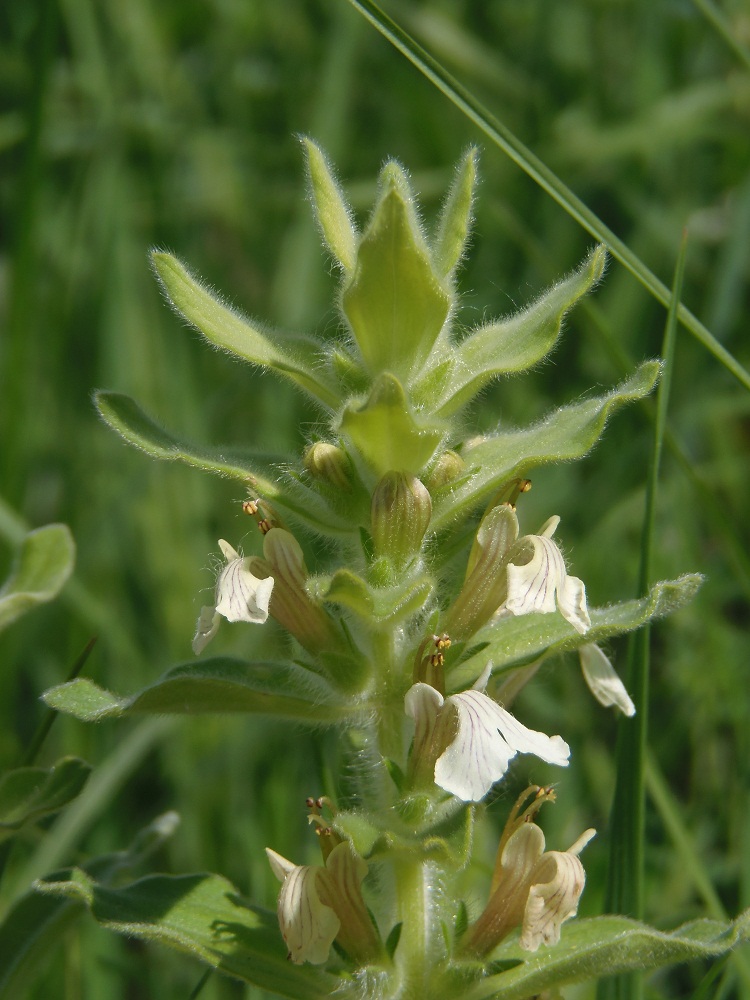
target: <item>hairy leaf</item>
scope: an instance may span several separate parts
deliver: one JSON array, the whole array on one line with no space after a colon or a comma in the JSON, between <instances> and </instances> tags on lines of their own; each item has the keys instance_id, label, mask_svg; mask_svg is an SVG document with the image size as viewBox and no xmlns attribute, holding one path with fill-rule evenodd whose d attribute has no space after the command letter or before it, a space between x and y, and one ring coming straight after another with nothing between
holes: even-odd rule
<instances>
[{"instance_id":1,"label":"hairy leaf","mask_svg":"<svg viewBox=\"0 0 750 1000\"><path fill-rule=\"evenodd\" d=\"M438 530L460 515L464 515L510 478L527 473L530 469L543 464L580 458L592 448L601 435L609 416L625 403L642 398L651 391L659 375L659 362L647 362L623 383L605 395L560 409L530 428L501 433L485 439L464 452L462 456L471 472L458 482L436 490L433 496L432 530Z\"/></svg>"},{"instance_id":2,"label":"hairy leaf","mask_svg":"<svg viewBox=\"0 0 750 1000\"><path fill-rule=\"evenodd\" d=\"M87 678L80 678L52 688L43 694L43 699L50 707L85 721L95 721L135 714L252 713L315 724L340 722L348 716L351 708L339 700L331 688L322 678L294 664L274 663L252 663L226 657L217 657L181 664L172 668L157 681L129 697L118 696L100 687Z\"/></svg>"},{"instance_id":3,"label":"hairy leaf","mask_svg":"<svg viewBox=\"0 0 750 1000\"><path fill-rule=\"evenodd\" d=\"M493 953L493 958L503 961L515 960L521 963L501 973L489 976L462 993L463 1000L525 1000L548 988L628 971L651 969L674 963L721 956L741 942L750 940L750 911L746 911L736 921L729 923L706 919L693 921L670 933L666 933L625 917L609 916L577 920L565 925L560 944L552 948L543 948L532 955L520 949L516 943L504 945Z\"/></svg>"},{"instance_id":4,"label":"hairy leaf","mask_svg":"<svg viewBox=\"0 0 750 1000\"><path fill-rule=\"evenodd\" d=\"M325 359L318 342L311 338L264 331L258 323L251 322L223 303L198 280L179 260L169 253L152 252L152 261L154 269L170 302L179 313L214 345L252 363L272 369L286 376L327 406L335 409L339 403L339 397L332 383L325 375Z\"/></svg>"},{"instance_id":5,"label":"hairy leaf","mask_svg":"<svg viewBox=\"0 0 750 1000\"><path fill-rule=\"evenodd\" d=\"M491 379L500 374L525 370L535 364L551 350L559 335L564 316L576 303L600 278L606 262L606 249L599 245L572 275L551 288L528 307L505 320L501 320L479 327L455 348L454 374L449 383L443 402L436 407L437 412L445 416L451 415L468 402Z\"/></svg>"},{"instance_id":6,"label":"hairy leaf","mask_svg":"<svg viewBox=\"0 0 750 1000\"><path fill-rule=\"evenodd\" d=\"M549 654L572 650L590 642L598 642L638 628L653 619L665 616L685 605L692 599L702 581L701 575L692 574L670 581L663 581L654 585L646 597L602 608L589 608L592 626L583 636L558 612L538 613L505 617L479 631L472 639L472 644L481 645L481 650L447 671L448 686L452 691L462 690L480 675L488 661L492 661L495 672L532 661L545 653Z\"/></svg>"},{"instance_id":7,"label":"hairy leaf","mask_svg":"<svg viewBox=\"0 0 750 1000\"><path fill-rule=\"evenodd\" d=\"M39 880L36 884L38 891L85 902L100 925L128 936L163 944L190 955L233 977L244 980L272 993L301 1000L316 1000L333 992L339 982L336 978L311 965L297 966L288 961L275 914L256 907L243 899L232 884L218 875L151 876L115 889L98 884L81 869L72 869L62 877Z\"/></svg>"}]
</instances>

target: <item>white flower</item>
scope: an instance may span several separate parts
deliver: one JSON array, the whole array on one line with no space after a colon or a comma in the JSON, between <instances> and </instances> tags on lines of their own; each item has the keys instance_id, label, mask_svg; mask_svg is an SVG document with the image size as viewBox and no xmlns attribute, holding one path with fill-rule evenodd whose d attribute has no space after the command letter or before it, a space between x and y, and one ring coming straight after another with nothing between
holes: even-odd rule
<instances>
[{"instance_id":1,"label":"white flower","mask_svg":"<svg viewBox=\"0 0 750 1000\"><path fill-rule=\"evenodd\" d=\"M583 675L589 688L596 699L606 707L615 705L625 716L632 717L636 711L635 706L626 689L605 653L594 643L588 643L578 648Z\"/></svg>"},{"instance_id":2,"label":"white flower","mask_svg":"<svg viewBox=\"0 0 750 1000\"><path fill-rule=\"evenodd\" d=\"M226 560L216 585L216 602L214 606L204 606L201 611L192 645L195 653L199 654L213 637L218 628L221 615L231 622L242 621L259 624L267 620L270 599L274 584L273 578L258 579L246 568L250 560L241 556L229 543L221 538L218 543Z\"/></svg>"},{"instance_id":3,"label":"white flower","mask_svg":"<svg viewBox=\"0 0 750 1000\"><path fill-rule=\"evenodd\" d=\"M560 520L556 515L547 521L538 534L523 536L514 546L507 568L507 597L502 609L516 616L536 612L549 613L558 610L563 616L579 633L584 634L591 624L586 605L585 587L581 579L567 575L562 553L551 537Z\"/></svg>"},{"instance_id":4,"label":"white flower","mask_svg":"<svg viewBox=\"0 0 750 1000\"><path fill-rule=\"evenodd\" d=\"M416 721L413 754L438 754L434 764L434 780L437 785L466 802L479 801L488 793L493 784L505 775L510 761L518 753L532 753L550 763L567 767L570 748L558 734L552 737L525 727L481 690L485 685L491 669L490 664L473 689L444 698L436 689L423 682L413 685L405 697L406 713Z\"/></svg>"}]
</instances>

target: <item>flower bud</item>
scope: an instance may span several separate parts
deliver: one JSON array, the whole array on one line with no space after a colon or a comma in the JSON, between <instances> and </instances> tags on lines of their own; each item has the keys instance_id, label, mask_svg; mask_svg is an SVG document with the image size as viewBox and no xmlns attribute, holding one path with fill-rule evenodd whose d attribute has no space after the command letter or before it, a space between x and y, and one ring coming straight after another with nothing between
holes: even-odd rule
<instances>
[{"instance_id":1,"label":"flower bud","mask_svg":"<svg viewBox=\"0 0 750 1000\"><path fill-rule=\"evenodd\" d=\"M304 465L307 471L315 478L321 480L338 489L348 492L352 491L351 472L351 463L345 451L337 446L326 442L318 441L309 446L304 455Z\"/></svg>"},{"instance_id":2,"label":"flower bud","mask_svg":"<svg viewBox=\"0 0 750 1000\"><path fill-rule=\"evenodd\" d=\"M459 454L449 449L440 455L425 477L425 484L431 493L458 478L466 468L466 464Z\"/></svg>"},{"instance_id":3,"label":"flower bud","mask_svg":"<svg viewBox=\"0 0 750 1000\"><path fill-rule=\"evenodd\" d=\"M372 536L375 555L389 557L396 566L403 566L420 551L421 544L430 522L432 507L430 494L420 480L413 476L400 472L388 472L377 484L373 493L371 508Z\"/></svg>"},{"instance_id":4,"label":"flower bud","mask_svg":"<svg viewBox=\"0 0 750 1000\"><path fill-rule=\"evenodd\" d=\"M306 589L307 572L301 547L292 534L284 529L272 528L264 537L264 559L252 559L249 566L274 577L274 587L269 606L270 614L310 652L315 653L338 648L341 644L335 624L324 608L310 598Z\"/></svg>"},{"instance_id":5,"label":"flower bud","mask_svg":"<svg viewBox=\"0 0 750 1000\"><path fill-rule=\"evenodd\" d=\"M491 509L480 523L470 555L465 579L461 590L448 612L443 627L456 639L468 638L489 621L506 599L508 587L506 565L507 554L518 536L518 523L514 509L506 503Z\"/></svg>"}]
</instances>

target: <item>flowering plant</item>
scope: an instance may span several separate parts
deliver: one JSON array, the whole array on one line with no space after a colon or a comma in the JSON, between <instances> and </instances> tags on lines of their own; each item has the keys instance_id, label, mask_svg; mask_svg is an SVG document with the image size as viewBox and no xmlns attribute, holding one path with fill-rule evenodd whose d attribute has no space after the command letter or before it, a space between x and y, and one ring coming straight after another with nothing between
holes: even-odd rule
<instances>
[{"instance_id":1,"label":"flowering plant","mask_svg":"<svg viewBox=\"0 0 750 1000\"><path fill-rule=\"evenodd\" d=\"M537 732L509 712L509 703L546 657L576 649L596 699L631 716L636 708L598 643L684 605L700 582L694 575L658 584L642 599L608 607L590 607L583 581L570 574L554 536L560 518L554 515L535 533L527 532L522 504L534 466L581 457L593 447L614 410L649 393L659 376L659 362L646 362L616 389L558 410L536 425L465 440L461 413L493 377L530 368L553 348L566 312L597 283L605 267L605 249L596 247L575 271L518 314L455 334L456 274L469 234L477 156L470 148L458 166L435 232L428 239L407 174L392 160L382 168L373 212L362 233L322 152L305 139L311 195L324 241L340 272L341 336L332 340L270 332L225 306L170 253L153 253L153 266L173 307L216 346L289 379L318 402L327 423L301 459L274 469L186 444L161 429L127 397L105 391L96 396L100 413L127 441L158 457L181 461L243 481L249 494L242 507L261 529L262 554L242 555L224 540L214 602L200 613L193 644L198 660L175 668L142 692L121 698L81 678L46 692L47 704L89 721L141 712L245 712L338 729L348 753L366 760L349 800L307 799L308 820L320 846L319 864L295 864L268 846L268 861L280 884L276 916L247 903L221 876L154 876L126 887L103 886L81 869L39 882L40 891L83 899L104 925L189 952L222 971L282 996L523 998L571 981L726 951L747 929L741 921L730 927L703 921L670 935L618 916L570 921L586 884L580 853L595 831L587 830L566 850L547 850L537 814L555 795L550 785L532 785L519 797L504 826L484 909L471 910L461 898L461 875L472 863L473 832L484 801L519 753L567 768L572 753L562 735ZM289 660L272 664L203 655L221 620L262 625L271 616L295 642ZM303 547L307 531L329 539L330 565L311 565Z\"/></svg>"}]
</instances>

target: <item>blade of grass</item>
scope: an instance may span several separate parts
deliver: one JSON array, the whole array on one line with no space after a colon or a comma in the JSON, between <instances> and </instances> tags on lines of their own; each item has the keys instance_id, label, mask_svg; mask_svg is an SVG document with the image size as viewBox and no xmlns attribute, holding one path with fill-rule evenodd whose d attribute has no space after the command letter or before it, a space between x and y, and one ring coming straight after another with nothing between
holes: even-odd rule
<instances>
[{"instance_id":1,"label":"blade of grass","mask_svg":"<svg viewBox=\"0 0 750 1000\"><path fill-rule=\"evenodd\" d=\"M636 633L629 646L628 687L636 707L636 716L619 722L616 756L617 776L610 825L610 850L604 910L625 914L639 919L643 917L644 883L643 873L645 802L645 766L648 719L650 628L646 626ZM647 592L651 573L656 501L660 462L665 430L677 326L677 305L680 300L685 261L687 238L684 233L675 270L672 296L666 326L662 352L664 363L662 379L658 390L654 440L647 483L638 588L639 596ZM597 1000L640 1000L643 994L642 976L636 972L600 981L597 991Z\"/></svg>"},{"instance_id":2,"label":"blade of grass","mask_svg":"<svg viewBox=\"0 0 750 1000\"><path fill-rule=\"evenodd\" d=\"M733 33L730 24L721 10L710 0L693 0L695 5L745 66L750 70L750 52Z\"/></svg>"},{"instance_id":3,"label":"blade of grass","mask_svg":"<svg viewBox=\"0 0 750 1000\"><path fill-rule=\"evenodd\" d=\"M50 708L45 714L20 765L29 767L34 764L44 742L58 713ZM83 668L97 640L95 635L88 642L77 658L66 680L68 682L76 678Z\"/></svg>"},{"instance_id":4,"label":"blade of grass","mask_svg":"<svg viewBox=\"0 0 750 1000\"><path fill-rule=\"evenodd\" d=\"M651 755L647 753L645 773L646 789L682 863L682 870L692 883L710 915L716 919L727 920L728 915L707 873L688 831L678 805L657 763ZM729 961L733 962L740 977L746 988L750 988L750 956L743 948L730 953Z\"/></svg>"},{"instance_id":5,"label":"blade of grass","mask_svg":"<svg viewBox=\"0 0 750 1000\"><path fill-rule=\"evenodd\" d=\"M154 746L174 728L174 719L160 717L146 720L130 731L107 758L95 770L83 791L61 815L20 870L14 873L12 880L9 871L5 902L9 906L19 894L27 891L32 882L70 858L71 853L92 824L105 812L126 780L130 778Z\"/></svg>"},{"instance_id":6,"label":"blade of grass","mask_svg":"<svg viewBox=\"0 0 750 1000\"><path fill-rule=\"evenodd\" d=\"M668 306L670 302L670 291L627 245L537 157L504 125L487 110L472 94L457 81L410 36L370 0L347 0L401 53L514 162L590 234L607 245L613 256L663 305ZM746 388L750 389L750 374L733 356L685 306L678 304L677 316L686 329Z\"/></svg>"}]
</instances>

